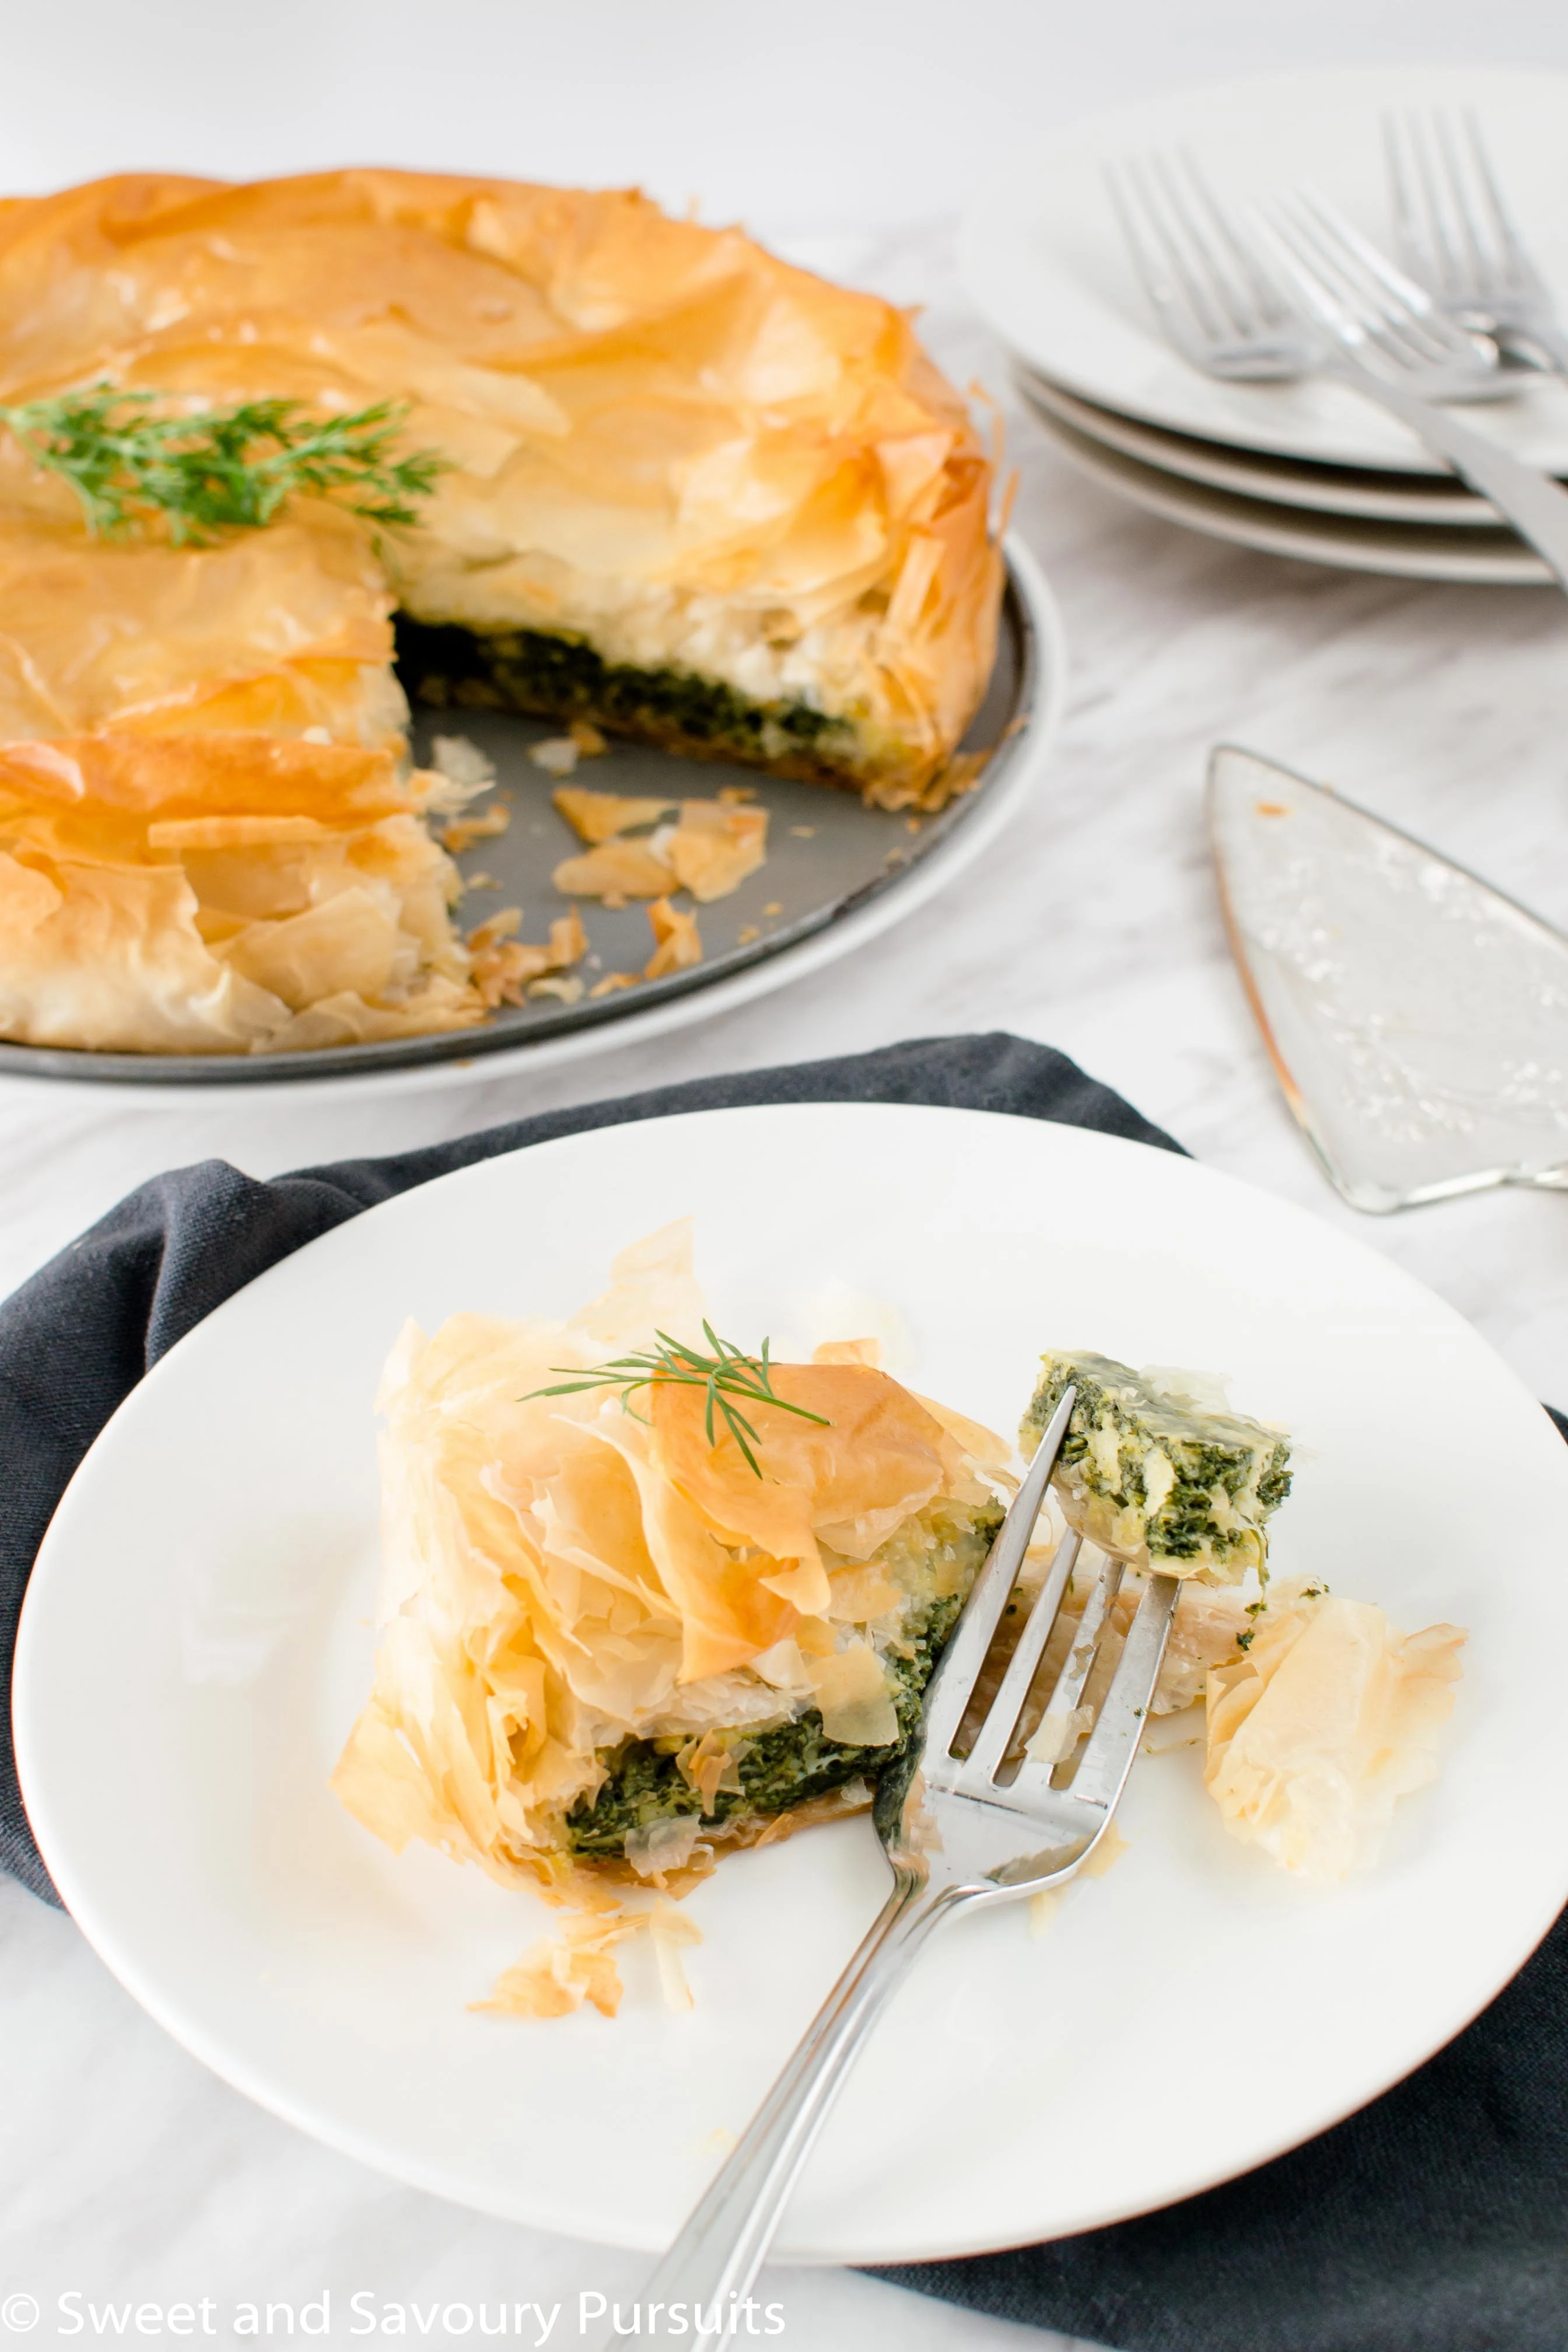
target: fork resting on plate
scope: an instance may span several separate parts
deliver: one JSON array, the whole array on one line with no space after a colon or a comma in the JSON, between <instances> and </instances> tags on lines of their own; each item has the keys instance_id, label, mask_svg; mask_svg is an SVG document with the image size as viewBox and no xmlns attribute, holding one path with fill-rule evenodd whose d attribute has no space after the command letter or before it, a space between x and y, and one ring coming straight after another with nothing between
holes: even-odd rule
<instances>
[{"instance_id":1,"label":"fork resting on plate","mask_svg":"<svg viewBox=\"0 0 1568 2352\"><path fill-rule=\"evenodd\" d=\"M1092 1730L1066 1787L1054 1785L1067 1768L1042 1759L1073 1750L1073 1722L1124 1570L1108 1559L1088 1598L1031 1748L1016 1763L1014 1738L1079 1554L1080 1538L1069 1531L1058 1547L996 1690L965 1753L953 1753L1021 1567L1077 1395L1068 1387L1051 1419L930 1685L914 1741L879 1783L873 1815L894 1879L883 1908L740 2140L642 2291L641 2300L697 2306L690 2352L718 2352L771 2243L791 2189L872 2026L931 1931L959 1914L1060 1886L1083 1866L1110 1825L1134 1758L1163 1660L1179 1593L1177 1579L1151 1575Z\"/></svg>"}]
</instances>

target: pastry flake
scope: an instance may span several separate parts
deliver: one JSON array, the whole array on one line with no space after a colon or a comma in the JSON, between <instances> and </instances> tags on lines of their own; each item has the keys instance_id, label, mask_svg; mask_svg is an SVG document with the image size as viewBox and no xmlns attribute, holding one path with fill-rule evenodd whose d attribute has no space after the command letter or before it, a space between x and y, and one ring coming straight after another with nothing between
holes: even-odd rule
<instances>
[{"instance_id":1,"label":"pastry flake","mask_svg":"<svg viewBox=\"0 0 1568 2352\"><path fill-rule=\"evenodd\" d=\"M676 885L675 870L647 842L616 837L562 861L554 867L552 879L556 889L574 896L616 901L664 898Z\"/></svg>"},{"instance_id":2,"label":"pastry flake","mask_svg":"<svg viewBox=\"0 0 1568 2352\"><path fill-rule=\"evenodd\" d=\"M563 785L552 796L556 808L587 845L597 846L627 831L653 826L676 808L674 801L643 796L626 796L588 788Z\"/></svg>"},{"instance_id":3,"label":"pastry flake","mask_svg":"<svg viewBox=\"0 0 1568 2352\"><path fill-rule=\"evenodd\" d=\"M700 903L709 903L732 892L743 879L762 866L765 859L768 820L767 811L696 799L681 803L679 821L664 845L664 853L679 884Z\"/></svg>"},{"instance_id":4,"label":"pastry flake","mask_svg":"<svg viewBox=\"0 0 1568 2352\"><path fill-rule=\"evenodd\" d=\"M1233 1835L1259 1846L1285 1869L1310 1878L1336 1881L1373 1864L1382 1848L1397 1800L1436 1778L1439 1730L1452 1710L1465 1632L1447 1623L1403 1636L1377 1606L1333 1596L1321 1585L1282 1586L1255 1615L1241 1654L1212 1670L1207 1681L1205 1784Z\"/></svg>"},{"instance_id":5,"label":"pastry flake","mask_svg":"<svg viewBox=\"0 0 1568 2352\"><path fill-rule=\"evenodd\" d=\"M654 951L644 970L644 980L657 980L693 966L702 960L703 949L695 916L672 906L668 897L657 900L647 908L655 942Z\"/></svg>"}]
</instances>

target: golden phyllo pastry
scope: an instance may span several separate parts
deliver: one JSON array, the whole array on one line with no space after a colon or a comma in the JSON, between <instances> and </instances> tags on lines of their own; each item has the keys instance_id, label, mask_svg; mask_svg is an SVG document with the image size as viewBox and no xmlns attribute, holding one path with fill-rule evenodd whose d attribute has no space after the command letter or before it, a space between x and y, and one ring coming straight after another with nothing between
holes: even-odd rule
<instances>
[{"instance_id":1,"label":"golden phyllo pastry","mask_svg":"<svg viewBox=\"0 0 1568 2352\"><path fill-rule=\"evenodd\" d=\"M992 472L961 401L923 357L906 316L877 298L837 289L777 260L741 234L672 221L635 192L576 193L498 181L353 170L246 186L150 173L112 179L0 209L0 397L11 404L100 381L217 404L279 396L343 413L386 397L408 404L406 439L451 461L414 530L387 535L381 550L408 623L461 635L415 641L415 677L453 695L591 716L696 750L724 750L786 772L851 780L894 802L932 793L991 668L1001 574L987 513ZM38 482L13 447L0 486L8 504L69 516L69 491Z\"/></svg>"},{"instance_id":2,"label":"golden phyllo pastry","mask_svg":"<svg viewBox=\"0 0 1568 2352\"><path fill-rule=\"evenodd\" d=\"M907 1390L866 1360L869 1342L820 1349L815 1362L769 1365L743 1358L730 1400L752 1434L742 1444L720 1410L710 1433L705 1387L658 1377L621 1395L609 1360L675 1345L711 1358L684 1223L621 1255L611 1290L565 1323L457 1315L431 1337L408 1327L383 1381L383 1583L374 1689L338 1764L333 1786L355 1816L395 1847L423 1838L500 1878L591 1902L603 1878L676 1880L710 1865L713 1852L868 1800L869 1780L898 1753L916 1717L924 1684L1002 1517L981 1464L1005 1453L1000 1441ZM750 1391L763 1373L777 1403Z\"/></svg>"},{"instance_id":3,"label":"golden phyllo pastry","mask_svg":"<svg viewBox=\"0 0 1568 2352\"><path fill-rule=\"evenodd\" d=\"M390 752L231 732L159 736L119 731L0 746L0 1032L35 1045L188 1053L295 1048L396 1037L477 1023L485 1011L448 920L456 871L420 820L420 788L440 782L426 776L401 782Z\"/></svg>"},{"instance_id":4,"label":"golden phyllo pastry","mask_svg":"<svg viewBox=\"0 0 1568 2352\"><path fill-rule=\"evenodd\" d=\"M992 668L1002 571L987 513L993 476L961 400L927 362L902 312L785 266L740 234L669 220L642 196L366 169L242 186L163 174L128 175L0 206L0 746L112 737L114 751L67 754L89 802L100 770L150 811L164 793L164 766L132 745L189 737L181 791L210 763L211 814L276 815L243 793L275 740L405 755L404 682L432 703L539 712L858 788L884 807L934 806L973 778L952 758ZM331 1000L359 998L375 1015L327 1016L240 967L225 939L180 899L165 841L152 860L168 870L136 898L159 982L110 1013L106 975L38 993L13 952L0 1034L25 1040L151 1050L334 1042L463 1020L461 952L447 929L416 929L428 970L399 948L380 992L321 965ZM216 499L209 480L92 473L82 450L113 430L222 432L240 414L251 421L238 464L297 467L276 502ZM406 471L377 504L309 469L283 444L316 430L348 435L367 412ZM331 759L319 782L288 814L343 830ZM59 956L94 952L92 924L56 924ZM230 980L186 995L205 968L198 947Z\"/></svg>"},{"instance_id":5,"label":"golden phyllo pastry","mask_svg":"<svg viewBox=\"0 0 1568 2352\"><path fill-rule=\"evenodd\" d=\"M404 754L406 704L393 671L392 596L363 527L319 500L262 530L231 532L213 545L175 547L145 539L93 540L69 512L52 523L15 519L0 525L0 743L103 732L146 735L216 730L326 739Z\"/></svg>"},{"instance_id":6,"label":"golden phyllo pastry","mask_svg":"<svg viewBox=\"0 0 1568 2352\"><path fill-rule=\"evenodd\" d=\"M1211 1672L1207 1680L1205 1784L1233 1835L1261 1847L1280 1866L1307 1877L1334 1881L1370 1865L1379 1855L1398 1800L1436 1778L1439 1734L1453 1707L1465 1632L1446 1622L1404 1636L1380 1609L1300 1581L1276 1589L1248 1612L1251 1622L1240 1649Z\"/></svg>"}]
</instances>

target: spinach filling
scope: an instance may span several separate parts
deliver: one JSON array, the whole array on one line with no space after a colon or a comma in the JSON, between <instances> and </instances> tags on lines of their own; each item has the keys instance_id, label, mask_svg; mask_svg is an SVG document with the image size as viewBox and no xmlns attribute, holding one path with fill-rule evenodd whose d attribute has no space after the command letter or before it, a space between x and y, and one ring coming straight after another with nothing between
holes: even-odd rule
<instances>
[{"instance_id":1,"label":"spinach filling","mask_svg":"<svg viewBox=\"0 0 1568 2352\"><path fill-rule=\"evenodd\" d=\"M863 1777L870 1781L904 1755L919 1719L923 1694L980 1566L1002 1522L999 1507L977 1511L961 1540L965 1563L960 1590L911 1607L900 1631L900 1648L909 1654L889 1654L890 1693L899 1727L897 1743L870 1749L827 1739L819 1710L812 1707L793 1722L735 1738L734 1748L741 1790L717 1791L705 1818L717 1824L742 1815L773 1815ZM621 1859L627 1833L668 1818L704 1817L703 1797L682 1776L677 1759L683 1738L629 1739L600 1757L609 1775L592 1801L579 1800L563 1824L568 1848L580 1858Z\"/></svg>"},{"instance_id":2,"label":"spinach filling","mask_svg":"<svg viewBox=\"0 0 1568 2352\"><path fill-rule=\"evenodd\" d=\"M478 632L454 625L420 624L399 614L395 623L398 669L410 696L437 706L466 705L563 719L582 718L669 743L732 753L752 761L796 759L824 768L841 769L851 763L857 739L853 726L799 699L758 702L748 699L720 680L672 667L647 669L608 661L579 638L531 629Z\"/></svg>"},{"instance_id":3,"label":"spinach filling","mask_svg":"<svg viewBox=\"0 0 1568 2352\"><path fill-rule=\"evenodd\" d=\"M1218 1411L1160 1386L1112 1360L1087 1354L1045 1356L1044 1374L1020 1431L1020 1444L1031 1452L1070 1382L1078 1395L1054 1479L1069 1496L1075 1486L1102 1505L1106 1513L1142 1520L1151 1559L1233 1561L1239 1552L1262 1562L1266 1553L1261 1524L1290 1493L1289 1443L1282 1434L1244 1416ZM1098 1535L1091 1511L1088 1532Z\"/></svg>"}]
</instances>

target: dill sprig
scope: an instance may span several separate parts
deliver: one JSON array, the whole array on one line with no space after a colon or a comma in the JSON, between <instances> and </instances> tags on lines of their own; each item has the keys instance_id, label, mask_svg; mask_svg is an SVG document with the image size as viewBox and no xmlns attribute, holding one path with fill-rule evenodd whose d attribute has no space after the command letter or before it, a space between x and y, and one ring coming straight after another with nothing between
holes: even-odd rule
<instances>
[{"instance_id":1,"label":"dill sprig","mask_svg":"<svg viewBox=\"0 0 1568 2352\"><path fill-rule=\"evenodd\" d=\"M705 1432L710 1448L717 1444L716 1417L721 1417L754 1475L763 1475L752 1444L760 1442L756 1429L732 1400L766 1403L822 1426L831 1425L827 1418L778 1396L773 1387L768 1339L764 1339L758 1353L752 1356L720 1338L705 1319L701 1328L713 1353L707 1356L658 1330L658 1349L611 1360L590 1372L579 1373L560 1384L532 1391L519 1402L578 1393L603 1387L619 1387L623 1409L630 1411L629 1398L636 1391L659 1384L682 1385L706 1390ZM549 1367L553 1371L569 1372L573 1368Z\"/></svg>"},{"instance_id":2,"label":"dill sprig","mask_svg":"<svg viewBox=\"0 0 1568 2352\"><path fill-rule=\"evenodd\" d=\"M427 495L449 462L434 449L394 456L408 407L389 399L341 416L312 415L297 399L261 399L226 408L169 414L166 394L100 383L84 390L0 409L0 417L37 466L68 480L81 503L94 536L121 536L163 517L174 543L205 543L219 530L265 528L294 494L340 495L353 510L386 526L405 526L417 520L415 501Z\"/></svg>"}]
</instances>

